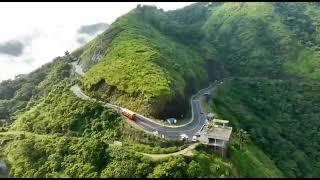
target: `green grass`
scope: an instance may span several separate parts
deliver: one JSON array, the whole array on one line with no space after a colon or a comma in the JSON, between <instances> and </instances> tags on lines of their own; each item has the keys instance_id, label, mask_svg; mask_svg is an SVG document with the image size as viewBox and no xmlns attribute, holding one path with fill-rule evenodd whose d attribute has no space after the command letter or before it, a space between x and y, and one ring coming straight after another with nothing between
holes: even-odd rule
<instances>
[{"instance_id":1,"label":"green grass","mask_svg":"<svg viewBox=\"0 0 320 180\"><path fill-rule=\"evenodd\" d=\"M134 143L132 144L130 144L126 145L126 147L135 151L138 152L146 153L151 154L164 154L173 153L185 148L186 146L187 145L183 145L179 147L175 146L174 146L163 148L159 146L156 146L156 147L144 144L140 144Z\"/></svg>"},{"instance_id":2,"label":"green grass","mask_svg":"<svg viewBox=\"0 0 320 180\"><path fill-rule=\"evenodd\" d=\"M106 54L99 63L96 64L87 72L82 80L84 86L89 89L103 79L108 85L116 87L117 93L111 94L110 100L137 111L144 114L158 116L165 111L164 106L178 97L183 98L189 96L184 92L189 88L186 81L195 81L194 88L201 86L199 85L207 80L207 76L203 67L203 60L197 52L190 48L174 41L169 37L163 34L147 23L141 23L141 16L137 13L132 12L129 16L122 17L118 22L112 25L113 28L125 24L126 29L122 31L114 38L106 51ZM107 92L100 88L101 92L101 96Z\"/></svg>"},{"instance_id":3,"label":"green grass","mask_svg":"<svg viewBox=\"0 0 320 180\"><path fill-rule=\"evenodd\" d=\"M258 177L262 178L280 177L284 177L283 173L278 169L272 160L266 155L255 145L251 142L245 146L244 145L244 149L240 150L237 149L233 147L230 148L230 159L236 168L238 173L239 173L240 177Z\"/></svg>"}]
</instances>

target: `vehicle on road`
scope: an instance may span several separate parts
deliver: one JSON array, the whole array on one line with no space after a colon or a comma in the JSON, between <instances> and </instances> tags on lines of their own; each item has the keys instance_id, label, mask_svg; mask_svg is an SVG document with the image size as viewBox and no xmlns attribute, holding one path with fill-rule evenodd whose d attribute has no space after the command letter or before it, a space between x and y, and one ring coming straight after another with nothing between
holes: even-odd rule
<instances>
[{"instance_id":1,"label":"vehicle on road","mask_svg":"<svg viewBox=\"0 0 320 180\"><path fill-rule=\"evenodd\" d=\"M197 137L200 137L200 132L198 132L194 135Z\"/></svg>"},{"instance_id":2,"label":"vehicle on road","mask_svg":"<svg viewBox=\"0 0 320 180\"><path fill-rule=\"evenodd\" d=\"M197 142L197 136L194 135L192 138L192 142Z\"/></svg>"},{"instance_id":3,"label":"vehicle on road","mask_svg":"<svg viewBox=\"0 0 320 180\"><path fill-rule=\"evenodd\" d=\"M184 134L180 134L180 140L184 141L188 140L188 135Z\"/></svg>"},{"instance_id":4,"label":"vehicle on road","mask_svg":"<svg viewBox=\"0 0 320 180\"><path fill-rule=\"evenodd\" d=\"M167 121L169 124L175 124L177 120L174 118L168 118Z\"/></svg>"},{"instance_id":5,"label":"vehicle on road","mask_svg":"<svg viewBox=\"0 0 320 180\"><path fill-rule=\"evenodd\" d=\"M129 119L131 120L135 120L135 113L127 109L122 109L122 115L123 115Z\"/></svg>"},{"instance_id":6,"label":"vehicle on road","mask_svg":"<svg viewBox=\"0 0 320 180\"><path fill-rule=\"evenodd\" d=\"M210 85L210 86L204 89L199 90L196 94L193 95L190 102L193 116L192 118L192 122L185 123L185 124L174 127L163 124L158 123L152 119L146 117L137 113L127 109L116 104L111 103L108 101L97 101L105 107L111 108L117 111L117 112L130 120L135 121L135 123L142 127L144 130L154 134L156 136L169 138L180 139L184 141L188 139L188 135L192 136L196 131L201 129L206 122L207 124L206 115L207 112L195 107L196 105L201 107L200 99L206 91L211 92L210 90L217 84ZM73 93L80 98L85 100L90 99L95 99L91 98L84 93L78 84L76 84L70 88ZM163 134L159 132L157 133L153 132L157 129L162 129ZM175 119L171 124L176 124L177 120ZM198 113L203 111L200 116ZM187 135L183 133L189 133ZM74 62L72 65L75 66Z\"/></svg>"}]
</instances>

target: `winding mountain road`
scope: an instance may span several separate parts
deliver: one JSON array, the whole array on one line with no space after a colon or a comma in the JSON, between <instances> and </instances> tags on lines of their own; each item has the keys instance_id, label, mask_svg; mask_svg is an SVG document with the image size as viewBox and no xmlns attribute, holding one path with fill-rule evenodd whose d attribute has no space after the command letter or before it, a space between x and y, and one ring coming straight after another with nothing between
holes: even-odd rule
<instances>
[{"instance_id":1,"label":"winding mountain road","mask_svg":"<svg viewBox=\"0 0 320 180\"><path fill-rule=\"evenodd\" d=\"M183 125L177 126L170 126L163 124L157 122L140 114L135 112L135 118L134 122L141 126L145 130L151 132L158 131L158 135L161 137L179 139L181 134L187 134L191 141L192 136L199 132L206 122L205 114L201 113L201 108L200 97L206 93L211 93L216 87L219 82L215 81L216 82L211 84L208 87L200 90L194 95L191 98L192 117L189 122ZM72 86L71 89L75 95L85 100L92 99L83 92L79 85L75 84L77 85ZM120 113L123 110L128 109L123 107L107 103L101 101L97 101L104 106L114 109ZM79 66L75 67L75 63L73 62L74 68L78 68L77 72L78 71L82 72L82 69L79 69ZM78 74L83 75L82 73Z\"/></svg>"}]
</instances>

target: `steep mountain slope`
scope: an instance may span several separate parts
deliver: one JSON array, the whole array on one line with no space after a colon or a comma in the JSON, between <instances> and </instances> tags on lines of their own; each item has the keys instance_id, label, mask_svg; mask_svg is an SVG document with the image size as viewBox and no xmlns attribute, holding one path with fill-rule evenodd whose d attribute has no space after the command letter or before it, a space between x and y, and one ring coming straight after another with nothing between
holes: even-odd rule
<instances>
[{"instance_id":1,"label":"steep mountain slope","mask_svg":"<svg viewBox=\"0 0 320 180\"><path fill-rule=\"evenodd\" d=\"M100 94L108 94L108 99L113 102L118 103L148 115L152 115L159 118L165 115L172 115L177 116L185 112L187 103L187 97L202 85L208 80L207 74L204 68L205 63L199 53L163 34L152 25L147 22L150 20L143 20L147 17L151 19L152 15L156 21L160 20L163 15L158 9L146 8L144 9L136 9L125 16L120 18L112 25L111 30L123 28L112 40L100 62L89 69L82 81L84 86L89 90L94 90L100 92ZM154 15L154 13L160 13L159 17ZM190 84L185 83L190 82Z\"/></svg>"},{"instance_id":2,"label":"steep mountain slope","mask_svg":"<svg viewBox=\"0 0 320 180\"><path fill-rule=\"evenodd\" d=\"M215 94L216 99L210 102L213 109L222 117L230 120L234 126L243 128L251 134L255 142L274 160L276 164L287 176L294 177L316 177L320 175L318 159L319 157L320 139L318 131L320 126L319 115L319 105L320 100L319 96L320 84L316 81L297 82L292 80L288 81L261 79L241 79L237 78L225 83Z\"/></svg>"},{"instance_id":3,"label":"steep mountain slope","mask_svg":"<svg viewBox=\"0 0 320 180\"><path fill-rule=\"evenodd\" d=\"M78 50L59 58L30 74L11 81L2 82L0 86L0 119L11 120L13 124L1 129L16 132L34 133L34 137L6 137L12 142L5 146L4 155L8 157L13 166L12 174L18 177L42 176L97 177L167 177L193 177L254 176L261 174L267 177L280 176L301 177L319 177L319 123L318 106L320 99L317 93L319 89L319 42L320 12L318 3L240 3L197 3L178 10L165 12L152 6L140 6L119 18L104 32ZM191 159L177 157L164 162L151 162L136 154L131 154L132 148L144 147L146 152L149 149L167 151L164 147L177 149L182 145L177 142L155 138L133 129L121 120L113 111L104 108L93 102L84 102L75 97L69 90L70 86L76 82L82 85L90 96L124 106L148 116L152 116L161 119L172 116L179 118L188 112L189 98L193 93L214 79L232 78L218 90L209 106L222 118L229 119L236 130L243 128L251 134L252 142L242 151L231 148L231 163L199 150L199 155ZM85 75L76 79L68 62L77 61L84 69ZM113 147L107 145L120 140L129 146ZM249 172L248 167L260 166L256 171ZM232 164L237 166L238 173L232 173ZM85 157L93 152L97 152L91 160ZM206 167L204 162L211 159L214 163ZM41 140L42 136L49 137L45 142ZM32 169L25 168L32 164Z\"/></svg>"},{"instance_id":4,"label":"steep mountain slope","mask_svg":"<svg viewBox=\"0 0 320 180\"><path fill-rule=\"evenodd\" d=\"M291 3L287 4L277 3L238 3L226 3L213 9L209 18L203 28L206 33L208 41L213 44L217 51L218 59L223 62L231 74L238 76L267 76L271 78L283 78L287 76L304 76L314 78L319 78L317 69L318 63L316 59L319 53L313 48L307 47L303 45L303 41L297 31L301 30L304 26L300 26L295 23L286 24L286 19L294 17L286 15L290 10ZM301 13L308 8L315 8L309 4L295 4L296 10ZM305 15L306 21L309 20L309 16ZM280 10L282 6L287 7ZM301 29L296 29L297 25ZM306 29L304 32L308 32Z\"/></svg>"},{"instance_id":5,"label":"steep mountain slope","mask_svg":"<svg viewBox=\"0 0 320 180\"><path fill-rule=\"evenodd\" d=\"M40 68L29 74L25 75L21 75L17 76L14 80L7 80L0 83L0 120L11 121L15 120L17 114L31 108L39 99L47 94L55 84L61 81L69 76L71 67L68 63L71 60L69 56L62 57L57 57L51 62L44 65Z\"/></svg>"},{"instance_id":6,"label":"steep mountain slope","mask_svg":"<svg viewBox=\"0 0 320 180\"><path fill-rule=\"evenodd\" d=\"M136 9L124 16L119 18L107 31L74 53L84 67L88 71L82 81L87 90L93 90L98 92L97 96L116 103L121 104L144 114L160 118L167 116L174 116L179 117L187 111L187 97L198 88L205 85L211 79L223 77L227 75L236 76L245 76L279 78L319 78L317 57L319 56L316 46L304 46L307 37L300 36L302 30L296 28L297 24L287 19L293 19L292 15L286 13L294 9L303 14L302 18L311 23L311 14L318 13L314 4L306 4L296 5L277 3L197 3L180 10L164 12L154 7L143 6ZM316 32L314 24L309 31L315 34L310 36L315 37Z\"/></svg>"},{"instance_id":7,"label":"steep mountain slope","mask_svg":"<svg viewBox=\"0 0 320 180\"><path fill-rule=\"evenodd\" d=\"M107 95L111 101L119 102L138 111L158 117L169 113L158 107L164 106L165 102L176 104L173 100L161 98L161 93L147 83L140 84L145 89L150 87L150 91L139 90L138 83L133 84L130 76L119 76L120 67L125 75L129 74L123 67L118 65L122 57L127 60L127 66L136 66L137 60L144 59L152 60L151 56L135 56L132 52L141 50L146 44L148 48L160 43L167 46L159 48L158 52L165 54L166 47L170 47L169 39L180 45L193 49L198 56L199 62L207 62L202 64L208 65L208 60L214 61L208 69L200 66L203 70L207 70L208 76L212 75L212 71L219 71L219 76L264 77L284 80L293 79L300 82L304 81L314 89L315 83L309 83L308 79L319 79L319 54L317 33L319 24L316 17L320 14L317 8L318 4L308 3L293 4L289 3L198 3L192 6L175 11L163 12L151 7L137 9L129 16L119 20L127 19L126 25L135 25L137 31L130 36L125 33L132 26L128 26L123 32L127 42L135 42L128 46L120 45L125 42L117 39L109 47L113 48L114 44L118 44L119 49L113 49L105 56L104 63L97 64L101 69L95 83L111 71L110 75L106 76L115 87L107 88ZM274 154L264 145L257 142L259 138L257 134L251 132L255 140L275 161L279 167L289 176L313 176L317 174L317 168L309 159L318 155L308 152L294 143L299 156L293 158L298 165L290 164L295 170L289 170L288 164L283 164L285 158L280 156L280 152L289 147L290 142L278 148ZM148 99L148 94L154 92L155 102L158 106L152 105L151 101L140 103L139 95L121 96L125 99L112 98L112 90L122 86L126 95L131 91L140 94L145 94L144 100ZM167 92L176 92L189 86L194 87L195 78L202 79L197 76L187 81L186 85L174 89L167 83ZM294 123L296 127L301 129L304 125L295 122L293 112L286 112L291 118L289 123ZM253 122L235 124L250 131L249 124L257 128ZM270 117L265 114L258 116L264 120L255 119L260 122L262 127ZM285 130L288 125L280 123L273 126L272 128ZM121 56L115 64L110 63L116 56L111 53L117 53ZM309 123L319 127L317 118L311 118ZM180 63L179 53L175 53L174 63ZM255 79L248 79L242 83L260 83ZM98 73L97 68L93 68L88 73L87 77L92 76L93 71ZM178 93L167 93L162 96L176 97ZM318 140L313 136L301 135L305 138L311 138L313 142ZM274 91L274 86L265 86L266 91ZM153 69L168 68L163 63ZM254 110L250 103L245 103L245 108ZM139 41L136 42L132 40L139 32ZM294 137L300 135L299 130L290 135ZM130 68L131 72L139 72L139 68ZM115 67L119 67L116 75L111 69ZM286 99L285 94L279 94L279 99ZM195 59L186 51L182 51L191 59ZM275 136L275 140L280 142L283 137ZM256 93L250 91L253 98L258 98ZM134 104L126 103L127 99L134 100ZM152 40L147 41L149 34L153 34ZM160 36L168 39L168 41L160 41ZM239 94L243 94L246 89L239 89ZM274 112L277 106L272 106L270 112ZM224 117L229 117L227 111L223 113ZM185 69L196 66L184 65ZM112 77L117 77L119 81L114 81ZM173 84L181 84L175 79ZM182 109L172 109L183 113ZM157 88L161 90L161 86L155 84ZM246 99L241 99L238 103L242 103ZM267 108L263 103L260 108ZM169 71L170 76L174 74L173 71ZM236 104L231 101L230 107ZM296 106L304 107L305 103ZM129 62L134 58L136 62ZM207 82L209 78L202 78ZM289 142L294 140L285 138ZM284 102L285 106L291 103ZM291 89L292 94L296 89ZM215 74L211 77L219 77ZM115 82L122 84L117 86ZM319 149L315 145L313 149ZM91 81L86 79L85 83ZM145 52L152 52L152 49ZM130 51L130 55L125 54ZM140 108L136 108L137 103ZM151 110L156 108L156 112ZM238 116L237 121L242 116ZM100 84L97 89L101 88ZM162 82L160 79L156 81Z\"/></svg>"},{"instance_id":8,"label":"steep mountain slope","mask_svg":"<svg viewBox=\"0 0 320 180\"><path fill-rule=\"evenodd\" d=\"M223 5L215 7L211 12L209 19L203 27L209 41L217 50L217 59L222 62L231 75L237 77L247 77L243 79L235 79L229 82L216 92L215 98L211 103L212 108L223 118L230 119L234 126L243 128L251 134L255 143L260 147L274 160L276 164L288 177L319 177L319 168L317 164L319 146L317 142L319 141L316 131L320 126L317 106L319 99L317 94L319 74L319 38L317 34L319 27L317 16L319 16L318 5L313 3L224 3ZM265 77L260 79L255 77Z\"/></svg>"}]
</instances>

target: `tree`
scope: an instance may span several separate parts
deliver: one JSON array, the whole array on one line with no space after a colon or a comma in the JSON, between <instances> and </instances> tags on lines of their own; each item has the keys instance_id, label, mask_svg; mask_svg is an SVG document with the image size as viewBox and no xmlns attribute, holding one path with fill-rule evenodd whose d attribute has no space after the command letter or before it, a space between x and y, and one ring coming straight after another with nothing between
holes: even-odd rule
<instances>
[{"instance_id":1,"label":"tree","mask_svg":"<svg viewBox=\"0 0 320 180\"><path fill-rule=\"evenodd\" d=\"M199 163L193 160L189 163L189 165L187 171L188 177L194 178L199 177L199 175L201 171Z\"/></svg>"},{"instance_id":2,"label":"tree","mask_svg":"<svg viewBox=\"0 0 320 180\"><path fill-rule=\"evenodd\" d=\"M249 138L250 136L245 130L241 129L237 131L236 130L235 136L237 139L238 145L241 150L245 144L246 145L249 141Z\"/></svg>"},{"instance_id":3,"label":"tree","mask_svg":"<svg viewBox=\"0 0 320 180\"><path fill-rule=\"evenodd\" d=\"M71 62L73 59L73 58L69 52L68 50L67 52L66 50L65 55L67 62Z\"/></svg>"},{"instance_id":4,"label":"tree","mask_svg":"<svg viewBox=\"0 0 320 180\"><path fill-rule=\"evenodd\" d=\"M169 177L178 178L187 177L187 175L185 170L187 167L187 165L183 158L184 157L179 156L177 157L171 157L168 162L165 162L160 164L155 167L153 172L150 174L149 174L148 178L162 178Z\"/></svg>"}]
</instances>

